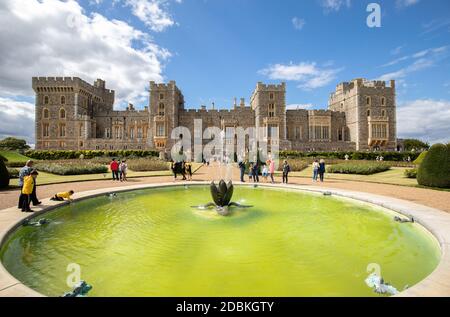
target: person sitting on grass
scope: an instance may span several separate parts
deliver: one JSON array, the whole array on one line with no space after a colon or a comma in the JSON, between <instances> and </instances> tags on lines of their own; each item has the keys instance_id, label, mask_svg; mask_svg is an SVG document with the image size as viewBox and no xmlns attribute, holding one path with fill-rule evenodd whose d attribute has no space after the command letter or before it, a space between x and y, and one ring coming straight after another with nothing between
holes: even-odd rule
<instances>
[{"instance_id":1,"label":"person sitting on grass","mask_svg":"<svg viewBox=\"0 0 450 317\"><path fill-rule=\"evenodd\" d=\"M75 193L73 192L75 191L71 190L67 192L61 192L54 195L51 199L51 200L56 201L64 201L64 199L66 199L71 202L72 200L71 196Z\"/></svg>"}]
</instances>

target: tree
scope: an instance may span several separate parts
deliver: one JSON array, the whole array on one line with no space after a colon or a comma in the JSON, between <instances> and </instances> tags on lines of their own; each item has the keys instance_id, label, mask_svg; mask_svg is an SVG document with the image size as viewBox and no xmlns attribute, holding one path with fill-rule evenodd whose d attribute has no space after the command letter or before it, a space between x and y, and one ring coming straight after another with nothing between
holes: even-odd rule
<instances>
[{"instance_id":1,"label":"tree","mask_svg":"<svg viewBox=\"0 0 450 317\"><path fill-rule=\"evenodd\" d=\"M27 145L25 140L11 137L8 137L0 141L0 149L7 150L28 150L30 147Z\"/></svg>"},{"instance_id":2,"label":"tree","mask_svg":"<svg viewBox=\"0 0 450 317\"><path fill-rule=\"evenodd\" d=\"M430 145L418 139L405 139L404 142L404 150L407 151L413 151L411 150L417 151L428 150L430 147Z\"/></svg>"}]
</instances>

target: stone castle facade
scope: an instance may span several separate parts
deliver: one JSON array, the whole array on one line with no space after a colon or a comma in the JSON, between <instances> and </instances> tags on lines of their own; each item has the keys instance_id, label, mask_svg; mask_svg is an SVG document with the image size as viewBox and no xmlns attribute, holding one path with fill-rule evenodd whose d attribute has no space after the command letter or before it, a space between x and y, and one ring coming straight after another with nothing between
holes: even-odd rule
<instances>
[{"instance_id":1,"label":"stone castle facade","mask_svg":"<svg viewBox=\"0 0 450 317\"><path fill-rule=\"evenodd\" d=\"M115 91L105 88L105 81L99 79L92 85L79 78L61 77L33 77L32 86L36 94L36 149L71 150L86 150L153 149L168 153L176 140L171 140L171 132L175 127L182 126L187 127L194 138L194 120L201 118L203 122L202 129L213 126L223 129L230 127L251 127L278 128L280 150L323 151L360 150L396 150L396 106L395 81L368 81L364 79L357 79L339 84L335 92L330 95L328 110L286 109L286 83L275 85L257 83L248 107L242 97L238 105L236 98L231 110L217 110L213 104L211 110L202 105L200 109L186 109L183 95L174 81L164 84L150 82L149 105L142 110L137 110L130 104L126 110L114 110Z\"/></svg>"}]
</instances>

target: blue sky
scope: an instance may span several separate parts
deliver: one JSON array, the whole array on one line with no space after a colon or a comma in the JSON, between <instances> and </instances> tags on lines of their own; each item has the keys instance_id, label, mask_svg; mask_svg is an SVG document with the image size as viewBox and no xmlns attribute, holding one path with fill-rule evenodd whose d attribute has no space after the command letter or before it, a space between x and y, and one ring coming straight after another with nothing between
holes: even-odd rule
<instances>
[{"instance_id":1,"label":"blue sky","mask_svg":"<svg viewBox=\"0 0 450 317\"><path fill-rule=\"evenodd\" d=\"M275 81L260 72L271 65L284 64L315 63L318 68L336 70L335 79L314 89L298 88L300 82L287 80L288 87L287 104L312 104L317 108L326 107L328 95L337 83L359 77L374 79L409 66L415 59L406 59L390 66L383 66L395 60L427 50L450 45L449 24L450 1L424 1L403 6L397 1L378 1L382 9L382 28L369 28L366 24L366 6L373 1L351 1L349 7L345 1L338 10L327 9L321 1L279 1L257 0L234 1L224 0L192 1L186 0L181 3L170 3L168 10L175 24L161 32L153 32L140 20L119 4L113 5L108 1L97 5L89 5L90 1L81 2L88 11L99 11L109 18L121 19L152 35L158 45L168 49L173 55L167 62L163 73L166 80L174 79L183 90L189 107L213 101L222 106L229 106L234 96L248 98L257 81ZM450 87L444 85L450 82L450 61L446 50L439 56L427 56L434 64L408 74L406 78L400 78L399 99L438 98L449 98ZM296 29L292 21L294 17L305 22L301 30ZM443 26L434 30L426 26L440 21Z\"/></svg>"},{"instance_id":2,"label":"blue sky","mask_svg":"<svg viewBox=\"0 0 450 317\"><path fill-rule=\"evenodd\" d=\"M311 109L326 108L329 95L338 83L360 77L371 79L397 79L397 92L399 137L418 137L431 142L448 141L450 133L450 2L446 0L399 0L381 1L349 0L238 0L84 0L76 1L42 0L4 0L0 6L0 17L17 27L12 31L0 28L2 43L12 43L5 52L0 51L0 68L3 72L0 82L0 118L12 122L22 115L32 118L29 111L34 99L30 84L32 76L79 76L89 81L98 77L105 78L110 89L115 89L117 94L116 107L122 109L129 100L140 108L147 104L146 89L150 80L161 81L176 80L185 97L187 107L198 107L202 104L210 105L213 100L219 108L231 107L233 97L245 97L247 101L257 82L287 82L287 104ZM366 6L372 2L380 4L382 12L381 28L368 28ZM3 126L0 130L0 136L17 133ZM27 132L19 134L31 141L33 131L24 127ZM26 53L10 54L11 50Z\"/></svg>"}]
</instances>

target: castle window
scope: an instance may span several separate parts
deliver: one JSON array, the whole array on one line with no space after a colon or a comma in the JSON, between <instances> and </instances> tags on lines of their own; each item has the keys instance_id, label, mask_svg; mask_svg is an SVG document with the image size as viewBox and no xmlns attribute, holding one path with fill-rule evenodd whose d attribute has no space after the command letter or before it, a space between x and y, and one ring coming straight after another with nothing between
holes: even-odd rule
<instances>
[{"instance_id":1,"label":"castle window","mask_svg":"<svg viewBox=\"0 0 450 317\"><path fill-rule=\"evenodd\" d=\"M301 139L301 127L295 127L295 133L294 138L297 139Z\"/></svg>"},{"instance_id":2,"label":"castle window","mask_svg":"<svg viewBox=\"0 0 450 317\"><path fill-rule=\"evenodd\" d=\"M275 106L272 102L272 104L269 104L269 111L268 116L271 117L275 117Z\"/></svg>"},{"instance_id":3,"label":"castle window","mask_svg":"<svg viewBox=\"0 0 450 317\"><path fill-rule=\"evenodd\" d=\"M130 139L133 140L134 138L134 128L131 128L130 131Z\"/></svg>"},{"instance_id":4,"label":"castle window","mask_svg":"<svg viewBox=\"0 0 450 317\"><path fill-rule=\"evenodd\" d=\"M44 96L44 104L47 104L45 105L49 104L49 97L48 96Z\"/></svg>"},{"instance_id":5,"label":"castle window","mask_svg":"<svg viewBox=\"0 0 450 317\"><path fill-rule=\"evenodd\" d=\"M344 107L344 103L342 101L340 105L341 109L345 108Z\"/></svg>"},{"instance_id":6,"label":"castle window","mask_svg":"<svg viewBox=\"0 0 450 317\"><path fill-rule=\"evenodd\" d=\"M49 117L49 110L46 108L44 108L43 113L43 117L44 119L48 119Z\"/></svg>"},{"instance_id":7,"label":"castle window","mask_svg":"<svg viewBox=\"0 0 450 317\"><path fill-rule=\"evenodd\" d=\"M274 93L270 93L269 95L269 99L272 100L274 100Z\"/></svg>"},{"instance_id":8,"label":"castle window","mask_svg":"<svg viewBox=\"0 0 450 317\"><path fill-rule=\"evenodd\" d=\"M63 109L60 109L60 117L61 119L65 119L66 117L66 113L65 109L61 108Z\"/></svg>"},{"instance_id":9,"label":"castle window","mask_svg":"<svg viewBox=\"0 0 450 317\"><path fill-rule=\"evenodd\" d=\"M373 124L372 127L372 138L377 139L387 139L387 125L385 124Z\"/></svg>"},{"instance_id":10,"label":"castle window","mask_svg":"<svg viewBox=\"0 0 450 317\"><path fill-rule=\"evenodd\" d=\"M164 136L165 136L165 128L163 124L159 124L158 126L157 124L157 132L156 130L157 136L161 137Z\"/></svg>"},{"instance_id":11,"label":"castle window","mask_svg":"<svg viewBox=\"0 0 450 317\"><path fill-rule=\"evenodd\" d=\"M66 135L66 125L64 124L60 124L59 127L59 136L61 137L65 137Z\"/></svg>"},{"instance_id":12,"label":"castle window","mask_svg":"<svg viewBox=\"0 0 450 317\"><path fill-rule=\"evenodd\" d=\"M100 148L100 146L98 145L96 145L96 150L99 150Z\"/></svg>"},{"instance_id":13,"label":"castle window","mask_svg":"<svg viewBox=\"0 0 450 317\"><path fill-rule=\"evenodd\" d=\"M369 108L367 111L367 116L370 117L371 113Z\"/></svg>"},{"instance_id":14,"label":"castle window","mask_svg":"<svg viewBox=\"0 0 450 317\"><path fill-rule=\"evenodd\" d=\"M158 115L160 116L164 116L165 114L165 108L164 103L160 103L158 107Z\"/></svg>"},{"instance_id":15,"label":"castle window","mask_svg":"<svg viewBox=\"0 0 450 317\"><path fill-rule=\"evenodd\" d=\"M83 141L80 141L79 144L80 147L83 147L84 143L83 145Z\"/></svg>"},{"instance_id":16,"label":"castle window","mask_svg":"<svg viewBox=\"0 0 450 317\"><path fill-rule=\"evenodd\" d=\"M115 137L116 139L120 139L120 128L119 127L115 127L115 131L114 129L115 133Z\"/></svg>"},{"instance_id":17,"label":"castle window","mask_svg":"<svg viewBox=\"0 0 450 317\"><path fill-rule=\"evenodd\" d=\"M61 104L65 104L66 102L66 97L65 96L61 96Z\"/></svg>"},{"instance_id":18,"label":"castle window","mask_svg":"<svg viewBox=\"0 0 450 317\"><path fill-rule=\"evenodd\" d=\"M137 136L140 140L143 136L142 129L140 126L137 131Z\"/></svg>"},{"instance_id":19,"label":"castle window","mask_svg":"<svg viewBox=\"0 0 450 317\"><path fill-rule=\"evenodd\" d=\"M338 129L337 133L338 131L338 141L342 141L343 140L343 136L342 129Z\"/></svg>"},{"instance_id":20,"label":"castle window","mask_svg":"<svg viewBox=\"0 0 450 317\"><path fill-rule=\"evenodd\" d=\"M46 141L44 142L43 143L43 147L45 148L49 148L50 146L50 142Z\"/></svg>"},{"instance_id":21,"label":"castle window","mask_svg":"<svg viewBox=\"0 0 450 317\"><path fill-rule=\"evenodd\" d=\"M381 105L384 106L385 106L385 99L383 96L381 99Z\"/></svg>"},{"instance_id":22,"label":"castle window","mask_svg":"<svg viewBox=\"0 0 450 317\"><path fill-rule=\"evenodd\" d=\"M366 97L366 105L371 105L371 97Z\"/></svg>"},{"instance_id":23,"label":"castle window","mask_svg":"<svg viewBox=\"0 0 450 317\"><path fill-rule=\"evenodd\" d=\"M59 143L59 147L62 148L66 147L66 143L64 141L60 141Z\"/></svg>"},{"instance_id":24,"label":"castle window","mask_svg":"<svg viewBox=\"0 0 450 317\"><path fill-rule=\"evenodd\" d=\"M82 137L83 135L83 124L80 124L79 129L79 136Z\"/></svg>"},{"instance_id":25,"label":"castle window","mask_svg":"<svg viewBox=\"0 0 450 317\"><path fill-rule=\"evenodd\" d=\"M49 125L48 123L44 123L42 126L42 133L43 137L49 137Z\"/></svg>"},{"instance_id":26,"label":"castle window","mask_svg":"<svg viewBox=\"0 0 450 317\"><path fill-rule=\"evenodd\" d=\"M159 94L159 99L162 100L164 99L164 94L162 93Z\"/></svg>"},{"instance_id":27,"label":"castle window","mask_svg":"<svg viewBox=\"0 0 450 317\"><path fill-rule=\"evenodd\" d=\"M385 110L382 110L381 112L381 116L384 117L385 117L386 113L385 114Z\"/></svg>"}]
</instances>

